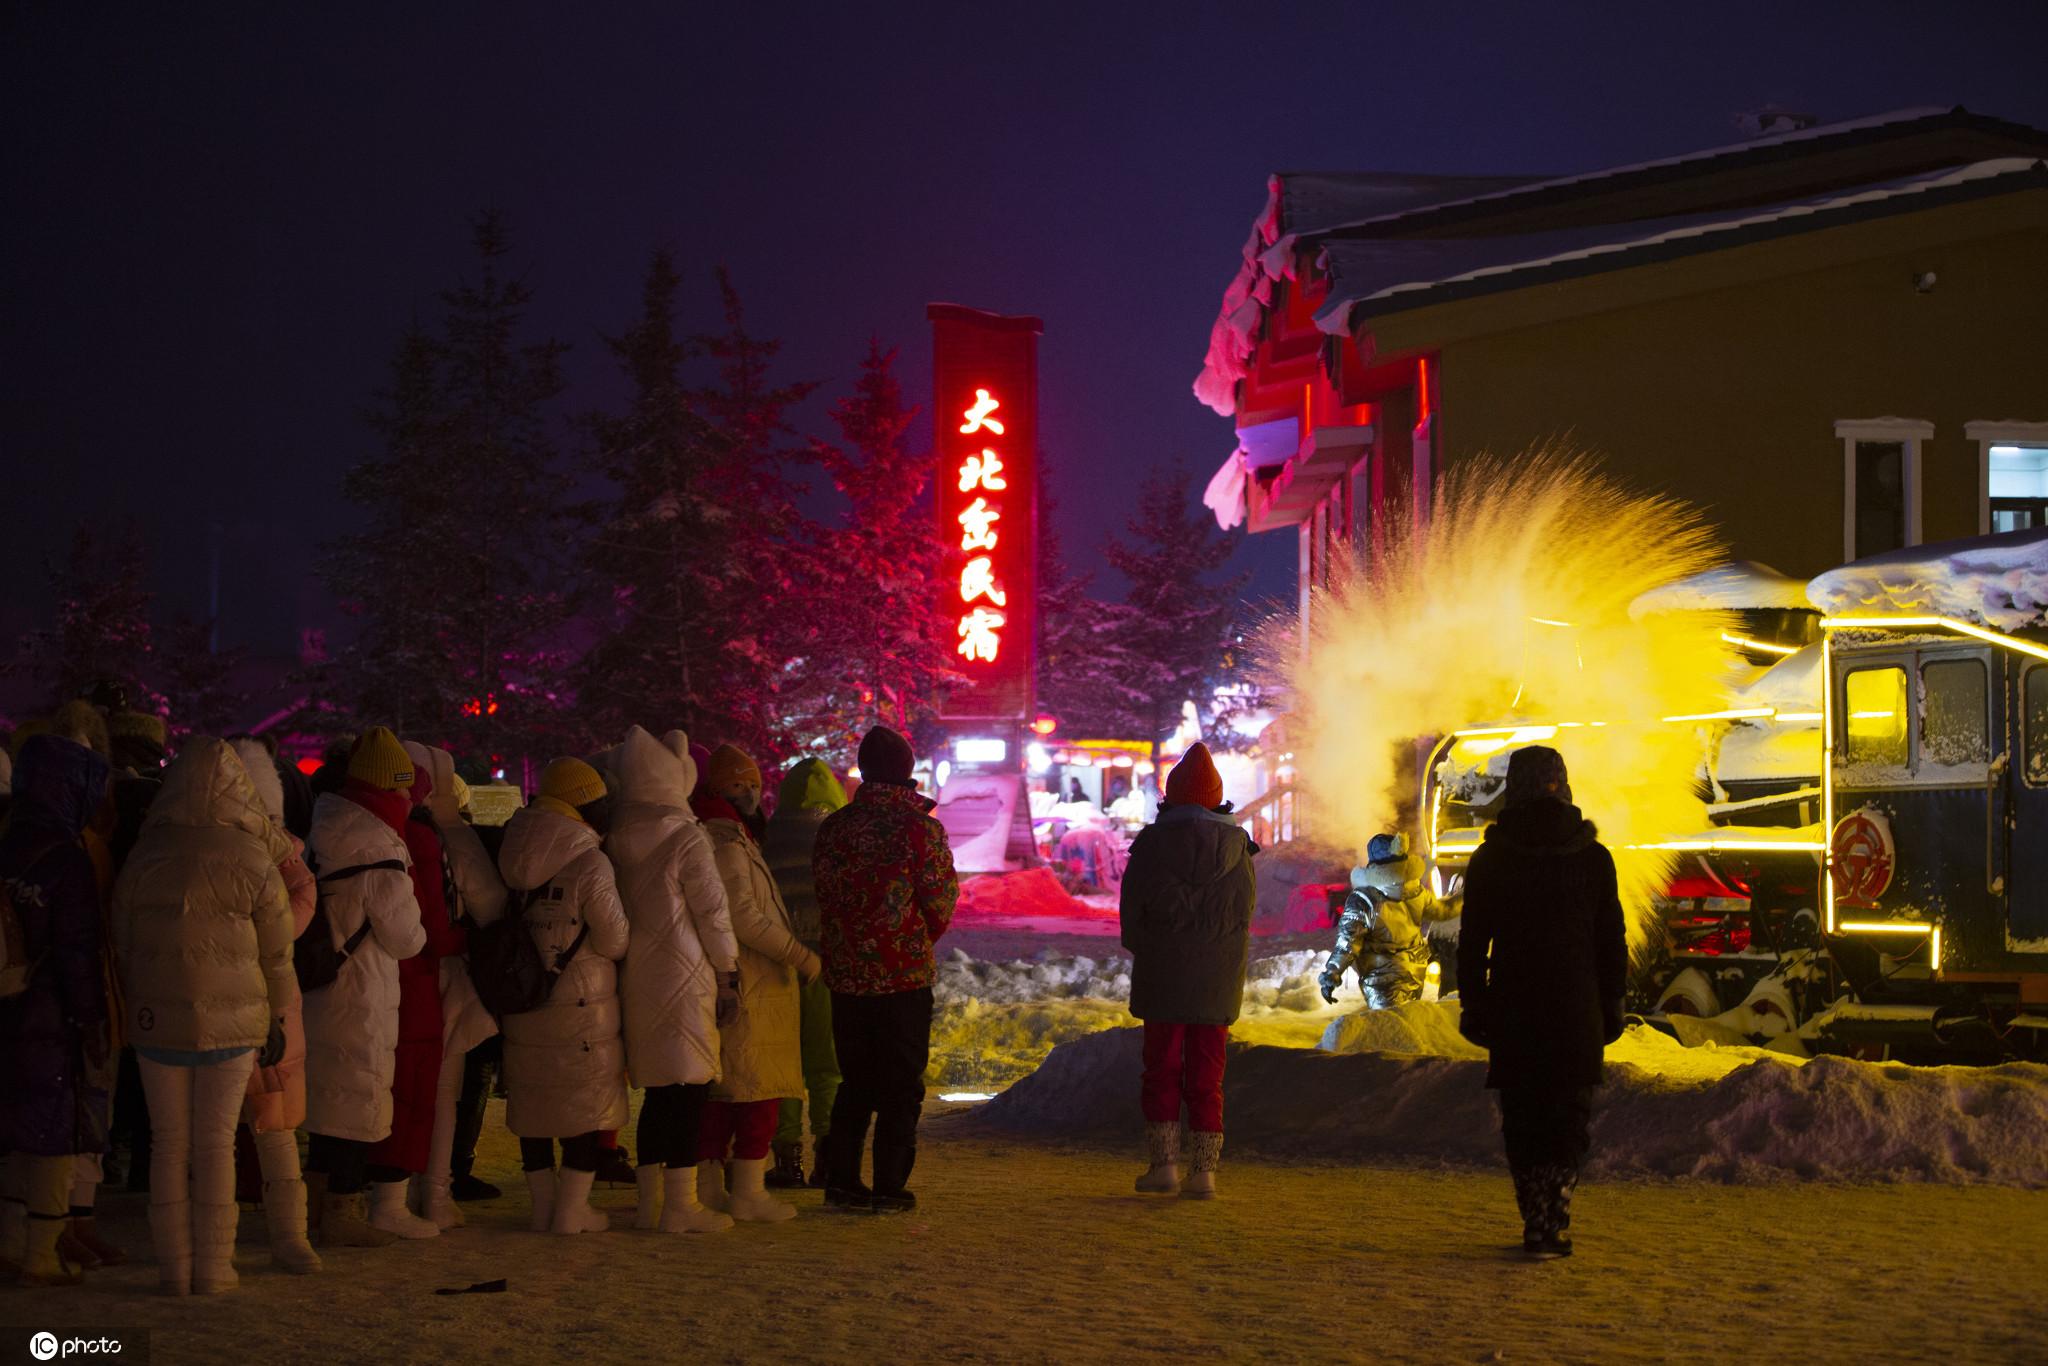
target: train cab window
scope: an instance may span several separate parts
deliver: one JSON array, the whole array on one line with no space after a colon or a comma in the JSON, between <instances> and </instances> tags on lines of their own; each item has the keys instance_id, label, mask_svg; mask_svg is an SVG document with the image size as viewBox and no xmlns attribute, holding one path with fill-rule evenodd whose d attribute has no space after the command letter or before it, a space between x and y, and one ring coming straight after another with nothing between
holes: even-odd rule
<instances>
[{"instance_id":1,"label":"train cab window","mask_svg":"<svg viewBox=\"0 0 2048 1366\"><path fill-rule=\"evenodd\" d=\"M1848 673L1844 682L1845 761L1851 764L1872 764L1903 767L1908 763L1907 675L1901 667L1861 669Z\"/></svg>"},{"instance_id":2,"label":"train cab window","mask_svg":"<svg viewBox=\"0 0 2048 1366\"><path fill-rule=\"evenodd\" d=\"M1980 765L1989 762L1990 752L1986 668L1980 659L1949 659L1926 662L1922 667L1923 704L1920 753L1920 764L1942 767Z\"/></svg>"},{"instance_id":3,"label":"train cab window","mask_svg":"<svg viewBox=\"0 0 2048 1366\"><path fill-rule=\"evenodd\" d=\"M2024 772L2026 780L2031 785L2048 786L2048 665L2034 665L2027 670L2023 683L2024 745Z\"/></svg>"}]
</instances>

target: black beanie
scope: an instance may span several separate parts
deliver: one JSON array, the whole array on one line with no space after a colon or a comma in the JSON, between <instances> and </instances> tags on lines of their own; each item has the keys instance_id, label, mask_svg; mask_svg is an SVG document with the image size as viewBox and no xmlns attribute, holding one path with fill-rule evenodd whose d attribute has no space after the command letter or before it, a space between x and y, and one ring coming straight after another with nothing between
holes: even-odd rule
<instances>
[{"instance_id":1,"label":"black beanie","mask_svg":"<svg viewBox=\"0 0 2048 1366\"><path fill-rule=\"evenodd\" d=\"M1565 761L1557 750L1543 746L1530 746L1517 751L1510 756L1506 779L1504 806L1514 807L1533 800L1548 799L1571 804L1572 798Z\"/></svg>"},{"instance_id":2,"label":"black beanie","mask_svg":"<svg viewBox=\"0 0 2048 1366\"><path fill-rule=\"evenodd\" d=\"M869 731L860 744L858 760L862 781L877 781L907 786L911 783L915 757L910 743L901 735L886 727L878 725Z\"/></svg>"}]
</instances>

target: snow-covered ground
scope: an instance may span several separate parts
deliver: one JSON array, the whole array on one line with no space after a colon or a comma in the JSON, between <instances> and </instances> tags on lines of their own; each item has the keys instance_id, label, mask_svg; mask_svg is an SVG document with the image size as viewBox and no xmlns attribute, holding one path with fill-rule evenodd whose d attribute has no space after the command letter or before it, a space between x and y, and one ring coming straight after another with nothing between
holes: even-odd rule
<instances>
[{"instance_id":1,"label":"snow-covered ground","mask_svg":"<svg viewBox=\"0 0 2048 1366\"><path fill-rule=\"evenodd\" d=\"M796 1194L797 1220L689 1239L629 1231L630 1189L599 1190L615 1231L566 1239L530 1234L514 1145L493 1105L478 1171L508 1190L503 1200L470 1206L471 1226L433 1240L330 1253L324 1275L294 1278L269 1270L258 1215L242 1216L241 1288L228 1296L171 1300L154 1293L141 1197L109 1196L102 1223L137 1259L69 1291L0 1289L0 1319L20 1360L30 1330L150 1329L154 1363L439 1362L771 1362L1281 1360L1416 1362L1746 1362L2041 1361L2043 1333L2033 1287L2048 1278L2048 1192L1927 1186L1744 1185L1592 1181L1575 1199L1575 1258L1532 1265L1507 1250L1519 1232L1504 1174L1395 1164L1266 1163L1227 1147L1215 1202L1132 1195L1138 1154L963 1132L961 1119L928 1119L915 1178L918 1212L886 1221L824 1214L816 1191ZM503 1294L436 1295L503 1277Z\"/></svg>"}]
</instances>

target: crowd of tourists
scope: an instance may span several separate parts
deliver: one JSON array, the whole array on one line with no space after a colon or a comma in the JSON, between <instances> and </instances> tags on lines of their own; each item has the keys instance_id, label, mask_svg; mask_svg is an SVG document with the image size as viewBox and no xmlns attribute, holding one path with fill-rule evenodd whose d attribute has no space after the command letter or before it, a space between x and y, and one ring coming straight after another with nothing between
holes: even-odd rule
<instances>
[{"instance_id":1,"label":"crowd of tourists","mask_svg":"<svg viewBox=\"0 0 2048 1366\"><path fill-rule=\"evenodd\" d=\"M642 1092L630 1149L636 1228L682 1235L795 1218L775 1188L822 1185L827 1210L884 1214L909 1209L932 1014L933 944L948 928L958 891L946 834L917 790L910 742L878 726L861 743L854 795L817 759L793 763L767 801L761 768L743 751L634 728L612 749L547 763L532 797L501 826L475 823L451 753L378 727L362 732L308 776L257 737L189 737L169 756L162 717L127 709L116 692L72 702L13 734L0 845L0 1269L30 1285L71 1285L128 1255L98 1228L94 1209L115 1149L126 1151L128 1188L147 1191L150 1235L164 1291L217 1294L237 1285L233 1254L242 1203L260 1202L273 1262L291 1273L321 1270L320 1249L430 1238L463 1223L462 1202L501 1196L472 1169L487 1099L502 1086L505 1125L517 1140L536 1233L604 1232L610 1221L589 1199L600 1172L623 1174L632 1089Z\"/></svg>"}]
</instances>

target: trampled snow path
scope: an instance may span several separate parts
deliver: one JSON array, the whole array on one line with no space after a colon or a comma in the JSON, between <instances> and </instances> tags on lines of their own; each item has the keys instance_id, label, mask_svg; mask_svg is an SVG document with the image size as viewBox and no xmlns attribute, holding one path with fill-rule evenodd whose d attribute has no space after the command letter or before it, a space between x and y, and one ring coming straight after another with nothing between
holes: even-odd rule
<instances>
[{"instance_id":1,"label":"trampled snow path","mask_svg":"<svg viewBox=\"0 0 2048 1366\"><path fill-rule=\"evenodd\" d=\"M2048 1187L2048 1067L2016 1063L1993 1068L1918 1068L1821 1057L1805 1063L1749 1049L1684 1049L1638 1025L1610 1051L1609 1079L1600 1096L1589 1176L1689 1177L1744 1184L1800 1180L1895 1181ZM1226 1076L1226 1127L1231 1148L1289 1157L1365 1161L1394 1159L1496 1166L1502 1164L1494 1103L1483 1087L1485 1063L1462 1040L1456 1053L1355 1051L1333 1053L1299 1047L1235 1046ZM970 1122L984 1131L1129 1143L1140 1123L1136 1103L1140 1032L1122 1028L1060 1044L1036 1071L981 1108ZM1393 1012L1364 1017L1374 1038L1332 1038L1347 1047L1440 1033L1442 1010L1411 1024Z\"/></svg>"}]
</instances>

